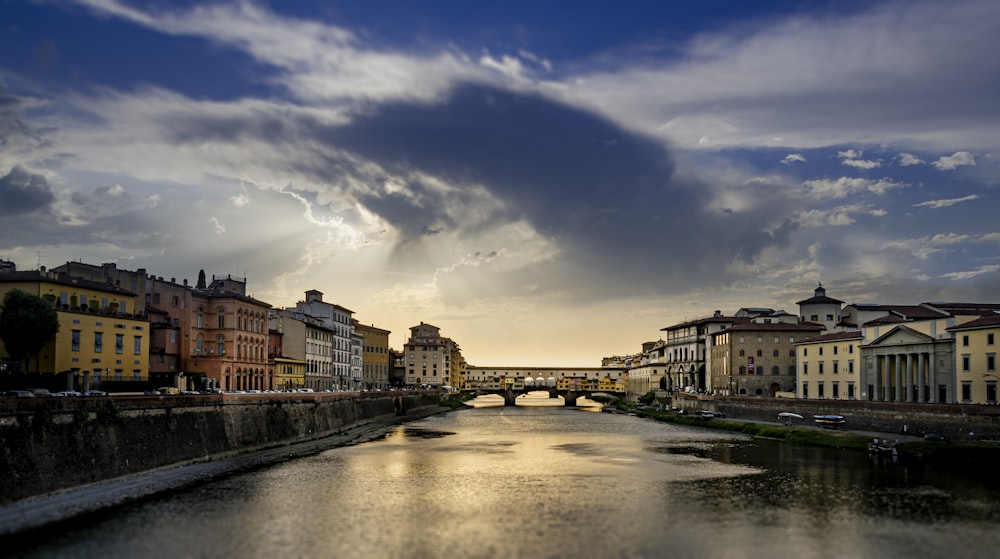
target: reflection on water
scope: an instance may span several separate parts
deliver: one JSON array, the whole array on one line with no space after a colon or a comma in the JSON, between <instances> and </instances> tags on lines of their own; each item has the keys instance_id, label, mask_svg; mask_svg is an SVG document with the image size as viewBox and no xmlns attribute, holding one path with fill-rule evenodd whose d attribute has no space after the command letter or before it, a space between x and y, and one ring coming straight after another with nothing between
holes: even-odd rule
<instances>
[{"instance_id":1,"label":"reflection on water","mask_svg":"<svg viewBox=\"0 0 1000 559\"><path fill-rule=\"evenodd\" d=\"M566 405L564 396L551 397L548 391L531 391L516 397L516 406L533 407L562 407ZM506 404L503 396L496 394L488 394L479 396L465 403L469 406L474 408L493 407L501 407ZM586 411L600 411L604 405L582 396L577 398L577 408Z\"/></svg>"},{"instance_id":2,"label":"reflection on water","mask_svg":"<svg viewBox=\"0 0 1000 559\"><path fill-rule=\"evenodd\" d=\"M998 489L917 468L872 464L863 453L796 447L734 435L669 425L621 415L584 413L562 407L474 408L401 426L379 441L330 451L264 470L241 475L107 514L101 521L55 537L44 546L23 553L33 557L594 557L789 558L836 557L990 557L1000 542Z\"/></svg>"}]
</instances>

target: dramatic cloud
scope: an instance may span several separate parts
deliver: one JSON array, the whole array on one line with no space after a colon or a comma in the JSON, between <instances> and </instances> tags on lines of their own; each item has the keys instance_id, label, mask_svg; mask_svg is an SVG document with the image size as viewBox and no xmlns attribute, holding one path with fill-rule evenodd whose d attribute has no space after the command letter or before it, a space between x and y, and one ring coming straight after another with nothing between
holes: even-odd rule
<instances>
[{"instance_id":1,"label":"dramatic cloud","mask_svg":"<svg viewBox=\"0 0 1000 559\"><path fill-rule=\"evenodd\" d=\"M0 216L9 216L29 214L48 209L55 198L44 176L31 173L24 167L20 165L15 165L6 176L0 177Z\"/></svg>"}]
</instances>

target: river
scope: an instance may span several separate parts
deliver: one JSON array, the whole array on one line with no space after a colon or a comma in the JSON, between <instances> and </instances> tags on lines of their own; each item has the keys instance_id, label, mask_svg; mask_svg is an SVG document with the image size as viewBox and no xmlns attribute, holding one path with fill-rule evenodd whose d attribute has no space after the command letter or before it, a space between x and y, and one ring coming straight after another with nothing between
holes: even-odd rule
<instances>
[{"instance_id":1,"label":"river","mask_svg":"<svg viewBox=\"0 0 1000 559\"><path fill-rule=\"evenodd\" d=\"M338 449L208 483L89 517L38 539L37 546L4 553L16 557L134 557L191 558L324 557L351 558L664 557L702 559L995 557L1000 545L1000 488L988 480L976 481L915 466L873 462L864 453L800 447L708 430L675 426L629 416L545 407L476 408L435 416L398 427L380 440Z\"/></svg>"}]
</instances>

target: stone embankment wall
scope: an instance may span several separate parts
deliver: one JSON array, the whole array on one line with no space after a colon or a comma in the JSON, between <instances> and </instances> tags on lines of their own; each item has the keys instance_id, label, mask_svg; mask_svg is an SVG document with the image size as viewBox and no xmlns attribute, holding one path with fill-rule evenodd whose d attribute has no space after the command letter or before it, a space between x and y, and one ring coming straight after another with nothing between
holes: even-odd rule
<instances>
[{"instance_id":1,"label":"stone embankment wall","mask_svg":"<svg viewBox=\"0 0 1000 559\"><path fill-rule=\"evenodd\" d=\"M692 412L698 410L722 412L729 418L778 422L778 413L789 412L801 414L805 419L796 421L804 425L812 425L812 415L840 415L846 418L845 429L889 433L901 433L905 425L908 434L938 433L949 437L954 440L1000 440L1000 406L951 404L876 402L853 400L814 400L770 398L724 397L685 394L678 394L673 397L673 406Z\"/></svg>"},{"instance_id":2,"label":"stone embankment wall","mask_svg":"<svg viewBox=\"0 0 1000 559\"><path fill-rule=\"evenodd\" d=\"M105 398L8 398L0 400L0 504L40 494L186 462L228 456L257 449L323 437L356 424L399 413L437 404L437 396L398 392L368 395L330 394L300 394L145 396Z\"/></svg>"}]
</instances>

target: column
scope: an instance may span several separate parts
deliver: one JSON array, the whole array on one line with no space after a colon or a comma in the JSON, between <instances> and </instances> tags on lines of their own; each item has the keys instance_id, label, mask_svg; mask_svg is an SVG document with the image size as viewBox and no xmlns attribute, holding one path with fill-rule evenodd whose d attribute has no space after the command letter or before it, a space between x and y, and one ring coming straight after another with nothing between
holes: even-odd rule
<instances>
[{"instance_id":1,"label":"column","mask_svg":"<svg viewBox=\"0 0 1000 559\"><path fill-rule=\"evenodd\" d=\"M914 383L913 380L913 353L905 353L904 370L904 380L903 387L905 391L905 396L903 401L907 402L911 402L915 401L915 396L913 392Z\"/></svg>"},{"instance_id":2,"label":"column","mask_svg":"<svg viewBox=\"0 0 1000 559\"><path fill-rule=\"evenodd\" d=\"M891 381L890 376L890 369L891 355L882 355L882 394L880 400L883 401L889 401L891 393L890 388Z\"/></svg>"}]
</instances>

